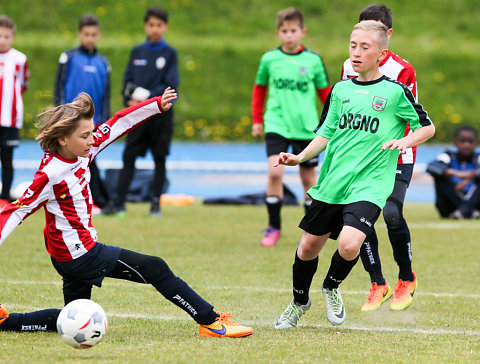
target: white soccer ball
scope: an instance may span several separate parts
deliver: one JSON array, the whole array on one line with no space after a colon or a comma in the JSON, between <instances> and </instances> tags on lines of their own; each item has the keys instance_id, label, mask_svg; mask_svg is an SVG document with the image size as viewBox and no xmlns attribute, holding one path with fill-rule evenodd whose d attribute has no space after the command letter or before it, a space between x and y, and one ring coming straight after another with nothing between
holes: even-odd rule
<instances>
[{"instance_id":1,"label":"white soccer ball","mask_svg":"<svg viewBox=\"0 0 480 364\"><path fill-rule=\"evenodd\" d=\"M61 311L57 320L57 329L63 341L75 348L89 348L99 343L105 335L107 330L107 318L103 308L92 300L84 299L77 299L67 304Z\"/></svg>"}]
</instances>

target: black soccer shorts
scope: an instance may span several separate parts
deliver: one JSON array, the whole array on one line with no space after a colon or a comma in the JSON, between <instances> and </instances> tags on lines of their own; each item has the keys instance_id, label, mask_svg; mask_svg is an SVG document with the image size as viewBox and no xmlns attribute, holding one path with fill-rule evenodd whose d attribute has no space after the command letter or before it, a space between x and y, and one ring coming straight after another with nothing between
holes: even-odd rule
<instances>
[{"instance_id":1,"label":"black soccer shorts","mask_svg":"<svg viewBox=\"0 0 480 364\"><path fill-rule=\"evenodd\" d=\"M265 136L267 156L276 155L282 152L287 152L291 145L294 154L298 154L305 149L307 145L312 141L310 140L303 140L289 139L285 138L278 134L274 133L267 133ZM313 158L300 164L302 166L308 168L315 168L318 164L318 156Z\"/></svg>"},{"instance_id":2,"label":"black soccer shorts","mask_svg":"<svg viewBox=\"0 0 480 364\"><path fill-rule=\"evenodd\" d=\"M368 235L373 231L373 227L380 214L381 210L378 206L370 202L364 201L355 202L350 204L330 204L313 199L313 202L299 225L300 228L313 235L320 236L330 233L330 238L336 240L344 226L350 226L359 230Z\"/></svg>"}]
</instances>

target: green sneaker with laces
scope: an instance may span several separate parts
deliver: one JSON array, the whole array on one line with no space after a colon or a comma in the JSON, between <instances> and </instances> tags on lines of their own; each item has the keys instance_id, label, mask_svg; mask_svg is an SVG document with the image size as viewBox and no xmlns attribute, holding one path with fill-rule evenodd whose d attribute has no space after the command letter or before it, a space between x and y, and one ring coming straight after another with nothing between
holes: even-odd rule
<instances>
[{"instance_id":1,"label":"green sneaker with laces","mask_svg":"<svg viewBox=\"0 0 480 364\"><path fill-rule=\"evenodd\" d=\"M310 308L311 304L311 300L309 299L306 305L300 305L296 303L292 300L286 309L281 315L277 321L275 325L275 329L286 329L296 327L299 320L302 315Z\"/></svg>"},{"instance_id":2,"label":"green sneaker with laces","mask_svg":"<svg viewBox=\"0 0 480 364\"><path fill-rule=\"evenodd\" d=\"M340 325L345 321L346 315L344 304L338 288L331 289L321 288L324 296L326 307L326 315L331 324L336 325Z\"/></svg>"}]
</instances>

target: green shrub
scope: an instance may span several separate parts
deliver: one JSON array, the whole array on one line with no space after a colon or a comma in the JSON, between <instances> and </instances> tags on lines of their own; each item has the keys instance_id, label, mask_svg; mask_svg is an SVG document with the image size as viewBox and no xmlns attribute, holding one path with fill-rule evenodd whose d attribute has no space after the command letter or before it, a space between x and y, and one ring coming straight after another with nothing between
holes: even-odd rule
<instances>
[{"instance_id":1,"label":"green shrub","mask_svg":"<svg viewBox=\"0 0 480 364\"><path fill-rule=\"evenodd\" d=\"M364 5L352 0L328 2L316 1L289 1L267 2L260 0L213 1L172 0L161 3L170 13L170 29L166 36L168 42L178 49L181 79L175 121L175 139L218 140L251 140L250 111L251 92L259 59L264 52L279 45L275 33L275 16L277 11L288 6L298 6L305 13L308 33L304 44L322 55L332 84L338 80L342 63L348 56L348 40L351 29ZM419 99L437 126L436 141L449 141L456 126L461 123L470 123L480 128L480 116L476 111L476 93L480 70L474 65L480 57L480 30L475 21L480 14L475 0L406 2L397 0L388 3L394 14L394 35L391 42L391 49L412 63L417 71ZM18 32L14 46L28 55L31 72L31 85L25 96L25 128L22 132L23 137L32 138L36 135L35 115L51 102L58 57L62 51L77 45L76 30L78 18L87 11L99 15L103 31L99 46L100 51L108 57L112 65L112 112L123 107L120 93L123 74L131 47L143 41L143 14L147 6L159 4L151 1L114 1L75 0L59 1L47 0L35 2L19 0L2 4L2 11L16 20Z\"/></svg>"}]
</instances>

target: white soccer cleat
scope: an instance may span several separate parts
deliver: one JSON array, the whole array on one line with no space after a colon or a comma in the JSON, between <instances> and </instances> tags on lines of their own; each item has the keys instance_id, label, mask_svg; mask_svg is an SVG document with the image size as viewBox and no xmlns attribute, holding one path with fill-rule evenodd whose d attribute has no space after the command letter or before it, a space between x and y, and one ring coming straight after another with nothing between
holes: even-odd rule
<instances>
[{"instance_id":1,"label":"white soccer cleat","mask_svg":"<svg viewBox=\"0 0 480 364\"><path fill-rule=\"evenodd\" d=\"M302 315L310 308L311 304L311 300L309 299L306 305L298 305L292 300L286 309L281 315L277 321L275 325L275 329L286 329L296 327L299 320Z\"/></svg>"},{"instance_id":2,"label":"white soccer cleat","mask_svg":"<svg viewBox=\"0 0 480 364\"><path fill-rule=\"evenodd\" d=\"M338 288L330 290L329 289L321 288L325 299L326 309L326 315L331 324L335 325L339 325L343 323L346 318L346 314L344 304Z\"/></svg>"}]
</instances>

